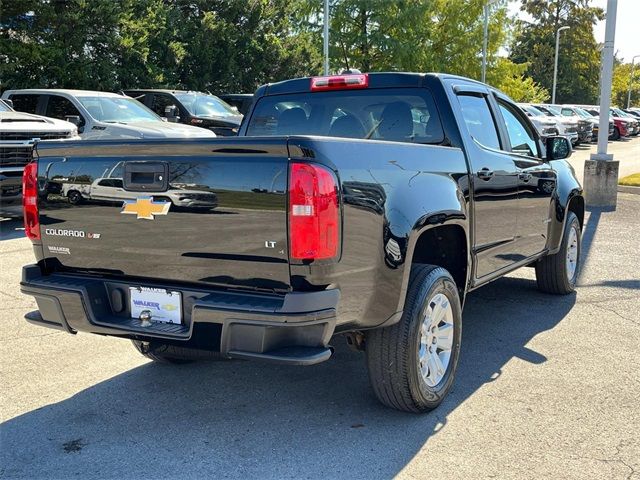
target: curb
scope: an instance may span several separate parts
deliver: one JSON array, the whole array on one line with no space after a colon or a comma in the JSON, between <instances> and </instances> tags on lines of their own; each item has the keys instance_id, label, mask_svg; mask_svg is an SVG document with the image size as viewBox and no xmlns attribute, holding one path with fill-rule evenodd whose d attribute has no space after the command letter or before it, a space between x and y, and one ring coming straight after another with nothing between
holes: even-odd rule
<instances>
[{"instance_id":1,"label":"curb","mask_svg":"<svg viewBox=\"0 0 640 480\"><path fill-rule=\"evenodd\" d=\"M618 192L625 193L629 193L633 194L640 195L640 187L634 186L628 186L618 185L617 190Z\"/></svg>"}]
</instances>

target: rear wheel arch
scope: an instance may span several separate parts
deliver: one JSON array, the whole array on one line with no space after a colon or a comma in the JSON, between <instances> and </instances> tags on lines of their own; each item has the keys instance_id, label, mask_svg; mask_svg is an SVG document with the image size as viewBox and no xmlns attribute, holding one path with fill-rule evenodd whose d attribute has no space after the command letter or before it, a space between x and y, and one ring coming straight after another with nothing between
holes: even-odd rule
<instances>
[{"instance_id":1,"label":"rear wheel arch","mask_svg":"<svg viewBox=\"0 0 640 480\"><path fill-rule=\"evenodd\" d=\"M581 230L584 228L585 204L584 197L580 195L574 195L569 201L567 208L567 212L573 212L577 217L580 223ZM565 215L565 223L566 219L567 215Z\"/></svg>"},{"instance_id":2,"label":"rear wheel arch","mask_svg":"<svg viewBox=\"0 0 640 480\"><path fill-rule=\"evenodd\" d=\"M469 248L467 234L463 226L456 224L445 224L428 228L420 233L415 242L411 258L411 265L426 264L442 267L450 273L456 284L459 294L461 304L463 305L467 287L469 270Z\"/></svg>"}]
</instances>

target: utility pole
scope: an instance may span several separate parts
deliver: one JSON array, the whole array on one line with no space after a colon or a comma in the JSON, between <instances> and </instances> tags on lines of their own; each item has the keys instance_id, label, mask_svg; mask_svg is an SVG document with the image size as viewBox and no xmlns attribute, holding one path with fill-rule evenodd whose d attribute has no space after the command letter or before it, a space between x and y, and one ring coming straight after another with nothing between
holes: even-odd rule
<instances>
[{"instance_id":1,"label":"utility pole","mask_svg":"<svg viewBox=\"0 0 640 480\"><path fill-rule=\"evenodd\" d=\"M489 5L488 3L483 6L484 19L483 38L482 62L481 77L481 81L486 84L486 62L488 43L488 35L489 13Z\"/></svg>"},{"instance_id":2,"label":"utility pole","mask_svg":"<svg viewBox=\"0 0 640 480\"><path fill-rule=\"evenodd\" d=\"M613 154L607 154L608 140L608 128L611 97L614 52L617 0L607 0L605 39L602 51L602 56L599 127L597 150L597 154L591 154L590 159L585 161L584 178L584 187L587 206L615 208L617 201L617 186L619 167L619 161L613 161Z\"/></svg>"},{"instance_id":3,"label":"utility pole","mask_svg":"<svg viewBox=\"0 0 640 480\"><path fill-rule=\"evenodd\" d=\"M640 58L640 55L637 55L633 57L632 56L631 69L629 84L628 93L626 107L628 110L630 107L631 93L633 80L634 68L634 63L636 58Z\"/></svg>"},{"instance_id":4,"label":"utility pole","mask_svg":"<svg viewBox=\"0 0 640 480\"><path fill-rule=\"evenodd\" d=\"M323 30L324 28L323 37L324 69L324 74L325 76L329 75L329 21L330 17L329 12L329 6L330 0L324 0L324 21Z\"/></svg>"},{"instance_id":5,"label":"utility pole","mask_svg":"<svg viewBox=\"0 0 640 480\"><path fill-rule=\"evenodd\" d=\"M560 31L566 30L570 28L569 26L565 26L558 28L556 34L555 55L553 76L552 99L551 103L554 104L556 103L556 95L557 73L558 63L559 47Z\"/></svg>"}]
</instances>

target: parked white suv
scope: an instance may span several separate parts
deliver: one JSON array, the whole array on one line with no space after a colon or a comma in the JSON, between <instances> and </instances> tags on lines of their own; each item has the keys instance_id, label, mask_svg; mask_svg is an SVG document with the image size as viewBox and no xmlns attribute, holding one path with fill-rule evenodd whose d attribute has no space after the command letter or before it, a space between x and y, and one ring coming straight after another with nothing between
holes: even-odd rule
<instances>
[{"instance_id":1,"label":"parked white suv","mask_svg":"<svg viewBox=\"0 0 640 480\"><path fill-rule=\"evenodd\" d=\"M15 111L6 103L0 100L0 216L22 216L22 200L21 189L23 168L32 158L32 147L35 140L62 139L78 138L76 125L64 121Z\"/></svg>"},{"instance_id":2,"label":"parked white suv","mask_svg":"<svg viewBox=\"0 0 640 480\"><path fill-rule=\"evenodd\" d=\"M558 125L559 121L546 116L543 112L527 104L517 104L527 115L538 131L539 135L544 138L545 137L559 135L562 127Z\"/></svg>"},{"instance_id":3,"label":"parked white suv","mask_svg":"<svg viewBox=\"0 0 640 480\"><path fill-rule=\"evenodd\" d=\"M207 129L182 124L166 122L159 116L136 100L126 96L105 92L78 90L46 89L24 89L22 90L8 90L3 93L2 98L12 100L15 110L31 113L35 113L69 121L77 125L81 138L94 140L111 139L175 138L215 137L214 133Z\"/></svg>"},{"instance_id":4,"label":"parked white suv","mask_svg":"<svg viewBox=\"0 0 640 480\"><path fill-rule=\"evenodd\" d=\"M571 141L572 145L575 145L578 141L578 127L577 123L569 118L556 114L541 106L522 103L518 105L531 115L543 115L548 119L554 121L558 130L558 134L567 138Z\"/></svg>"}]
</instances>

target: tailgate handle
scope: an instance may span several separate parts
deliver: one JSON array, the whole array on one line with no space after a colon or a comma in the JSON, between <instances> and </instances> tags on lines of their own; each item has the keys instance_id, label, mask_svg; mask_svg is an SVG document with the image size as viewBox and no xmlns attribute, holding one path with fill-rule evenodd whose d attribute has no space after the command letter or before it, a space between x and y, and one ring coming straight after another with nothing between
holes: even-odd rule
<instances>
[{"instance_id":1,"label":"tailgate handle","mask_svg":"<svg viewBox=\"0 0 640 480\"><path fill-rule=\"evenodd\" d=\"M133 161L124 163L124 179L123 183L124 189L130 191L153 192L160 192L168 190L168 163L164 162Z\"/></svg>"}]
</instances>

